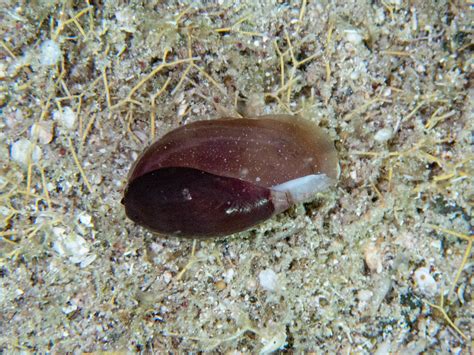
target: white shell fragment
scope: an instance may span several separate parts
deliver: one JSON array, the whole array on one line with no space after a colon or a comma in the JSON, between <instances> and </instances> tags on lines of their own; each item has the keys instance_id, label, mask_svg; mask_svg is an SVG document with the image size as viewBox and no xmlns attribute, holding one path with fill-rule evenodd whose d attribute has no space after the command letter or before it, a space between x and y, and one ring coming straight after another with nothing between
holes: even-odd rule
<instances>
[{"instance_id":1,"label":"white shell fragment","mask_svg":"<svg viewBox=\"0 0 474 355\"><path fill-rule=\"evenodd\" d=\"M53 248L60 256L69 258L70 262L79 264L83 268L89 265L96 259L96 255L92 254L89 254L90 248L88 243L85 239L78 235L74 233L67 233L65 229L61 227L56 227L52 229L56 239L53 243Z\"/></svg>"},{"instance_id":2,"label":"white shell fragment","mask_svg":"<svg viewBox=\"0 0 474 355\"><path fill-rule=\"evenodd\" d=\"M281 327L277 326L273 326L270 331L266 329L261 332L261 342L263 346L258 353L262 355L267 354L271 354L279 349L283 349L287 342L287 335L285 329Z\"/></svg>"},{"instance_id":3,"label":"white shell fragment","mask_svg":"<svg viewBox=\"0 0 474 355\"><path fill-rule=\"evenodd\" d=\"M261 271L258 276L261 287L267 291L274 292L277 288L278 282L277 278L277 274L272 270L271 269L268 269Z\"/></svg>"},{"instance_id":4,"label":"white shell fragment","mask_svg":"<svg viewBox=\"0 0 474 355\"><path fill-rule=\"evenodd\" d=\"M80 214L79 213L78 219L80 222L81 223L87 227L91 228L94 227L94 226L92 222L92 217L88 214L84 212Z\"/></svg>"},{"instance_id":5,"label":"white shell fragment","mask_svg":"<svg viewBox=\"0 0 474 355\"><path fill-rule=\"evenodd\" d=\"M0 80L2 80L6 78L7 74L7 67L6 63L0 63Z\"/></svg>"},{"instance_id":6,"label":"white shell fragment","mask_svg":"<svg viewBox=\"0 0 474 355\"><path fill-rule=\"evenodd\" d=\"M393 130L390 128L382 128L375 133L374 139L379 142L385 142L392 138L393 136Z\"/></svg>"},{"instance_id":7,"label":"white shell fragment","mask_svg":"<svg viewBox=\"0 0 474 355\"><path fill-rule=\"evenodd\" d=\"M358 44L362 43L363 39L364 39L360 32L354 29L349 29L351 30L345 30L345 36L348 41L354 44Z\"/></svg>"},{"instance_id":8,"label":"white shell fragment","mask_svg":"<svg viewBox=\"0 0 474 355\"><path fill-rule=\"evenodd\" d=\"M48 40L44 42L43 42L40 47L40 61L41 65L48 66L50 66L56 64L61 58L62 57L62 53L60 47L58 43L52 40Z\"/></svg>"},{"instance_id":9,"label":"white shell fragment","mask_svg":"<svg viewBox=\"0 0 474 355\"><path fill-rule=\"evenodd\" d=\"M425 267L421 267L414 271L414 279L419 290L423 295L430 297L434 296L437 292L438 286L434 278L430 273L429 268Z\"/></svg>"},{"instance_id":10,"label":"white shell fragment","mask_svg":"<svg viewBox=\"0 0 474 355\"><path fill-rule=\"evenodd\" d=\"M41 148L35 145L27 139L20 139L12 144L10 152L12 160L24 166L27 166L29 162L36 163L41 159L42 153Z\"/></svg>"},{"instance_id":11,"label":"white shell fragment","mask_svg":"<svg viewBox=\"0 0 474 355\"><path fill-rule=\"evenodd\" d=\"M368 290L361 290L357 292L358 304L358 310L361 312L365 310L368 306L373 296L374 295L372 291Z\"/></svg>"},{"instance_id":12,"label":"white shell fragment","mask_svg":"<svg viewBox=\"0 0 474 355\"><path fill-rule=\"evenodd\" d=\"M41 121L33 124L30 129L30 136L33 140L37 139L39 143L43 144L47 144L51 142L53 138L53 126L52 122Z\"/></svg>"},{"instance_id":13,"label":"white shell fragment","mask_svg":"<svg viewBox=\"0 0 474 355\"><path fill-rule=\"evenodd\" d=\"M376 243L372 242L367 244L364 248L364 256L366 264L369 269L372 273L380 273L383 271L382 256L382 252L380 246Z\"/></svg>"},{"instance_id":14,"label":"white shell fragment","mask_svg":"<svg viewBox=\"0 0 474 355\"><path fill-rule=\"evenodd\" d=\"M71 109L72 108L67 106L62 108L62 110L55 110L53 113L53 119L57 121L63 126L66 128L70 129L74 128L76 121L76 116L75 112Z\"/></svg>"},{"instance_id":15,"label":"white shell fragment","mask_svg":"<svg viewBox=\"0 0 474 355\"><path fill-rule=\"evenodd\" d=\"M69 305L62 307L62 310L64 314L68 315L74 312L78 309L78 307L76 303L72 301Z\"/></svg>"}]
</instances>

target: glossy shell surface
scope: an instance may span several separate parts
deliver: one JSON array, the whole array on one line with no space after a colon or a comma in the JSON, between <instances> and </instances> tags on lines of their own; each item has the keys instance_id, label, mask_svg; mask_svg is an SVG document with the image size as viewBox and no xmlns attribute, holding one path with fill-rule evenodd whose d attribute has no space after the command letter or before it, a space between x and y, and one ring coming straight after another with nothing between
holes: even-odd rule
<instances>
[{"instance_id":1,"label":"glossy shell surface","mask_svg":"<svg viewBox=\"0 0 474 355\"><path fill-rule=\"evenodd\" d=\"M338 173L337 156L333 144L318 127L296 116L275 115L241 119L228 118L195 122L178 128L165 135L146 149L132 167L123 202L129 218L155 232L194 238L226 235L245 230L272 216L275 212L273 187L308 175L323 174L335 180Z\"/></svg>"},{"instance_id":2,"label":"glossy shell surface","mask_svg":"<svg viewBox=\"0 0 474 355\"><path fill-rule=\"evenodd\" d=\"M272 216L274 211L269 189L238 179L223 177L195 169L178 167L180 168L162 168L143 175L130 185L127 195L126 205L128 217L137 223L151 229L165 234L189 236L212 236L232 234L237 231L244 230L255 224Z\"/></svg>"},{"instance_id":3,"label":"glossy shell surface","mask_svg":"<svg viewBox=\"0 0 474 355\"><path fill-rule=\"evenodd\" d=\"M190 167L222 176L226 176L253 181L261 186L270 187L306 175L324 173L333 178L337 177L337 157L333 144L318 127L296 116L275 115L256 118L238 119L220 119L195 122L178 128L170 132L147 148L132 170L130 180L145 173L163 167Z\"/></svg>"}]
</instances>

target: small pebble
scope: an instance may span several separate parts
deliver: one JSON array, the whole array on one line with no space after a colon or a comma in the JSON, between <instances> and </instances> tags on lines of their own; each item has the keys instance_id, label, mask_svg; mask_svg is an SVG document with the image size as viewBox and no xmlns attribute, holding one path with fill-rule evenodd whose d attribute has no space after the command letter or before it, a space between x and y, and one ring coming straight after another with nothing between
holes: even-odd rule
<instances>
[{"instance_id":1,"label":"small pebble","mask_svg":"<svg viewBox=\"0 0 474 355\"><path fill-rule=\"evenodd\" d=\"M216 288L220 291L224 290L227 286L227 284L222 280L218 280L220 281L215 282L215 284L214 284Z\"/></svg>"}]
</instances>

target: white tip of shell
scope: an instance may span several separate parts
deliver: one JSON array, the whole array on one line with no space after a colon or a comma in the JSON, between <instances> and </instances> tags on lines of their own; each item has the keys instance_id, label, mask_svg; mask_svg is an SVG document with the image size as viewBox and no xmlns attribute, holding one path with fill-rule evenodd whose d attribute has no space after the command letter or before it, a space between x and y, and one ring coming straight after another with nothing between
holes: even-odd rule
<instances>
[{"instance_id":1,"label":"white tip of shell","mask_svg":"<svg viewBox=\"0 0 474 355\"><path fill-rule=\"evenodd\" d=\"M312 200L317 193L325 190L334 184L334 180L330 178L325 174L320 174L318 175L308 175L292 180L283 183L283 184L272 186L272 189L276 198L276 209L281 211L287 209L291 205L297 203L306 202ZM286 198L286 202L287 206L280 205L277 201L282 202L282 198L280 197L283 193Z\"/></svg>"}]
</instances>

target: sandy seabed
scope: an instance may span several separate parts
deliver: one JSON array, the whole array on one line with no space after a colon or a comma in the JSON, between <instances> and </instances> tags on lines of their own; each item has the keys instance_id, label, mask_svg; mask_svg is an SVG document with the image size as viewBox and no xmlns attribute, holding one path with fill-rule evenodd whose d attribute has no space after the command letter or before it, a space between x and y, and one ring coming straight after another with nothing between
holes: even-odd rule
<instances>
[{"instance_id":1,"label":"sandy seabed","mask_svg":"<svg viewBox=\"0 0 474 355\"><path fill-rule=\"evenodd\" d=\"M467 1L242 1L238 2L152 1L50 1L20 2L8 1L2 3L0 55L0 351L74 352L113 351L212 351L226 353L267 353L277 350L341 353L471 353L473 331L472 222L474 194L473 177L473 8ZM334 142L340 158L341 176L337 187L244 233L214 240L196 241L154 235L126 219L121 200L130 166L145 146L171 129L196 120L280 113L299 115L324 129Z\"/></svg>"}]
</instances>

